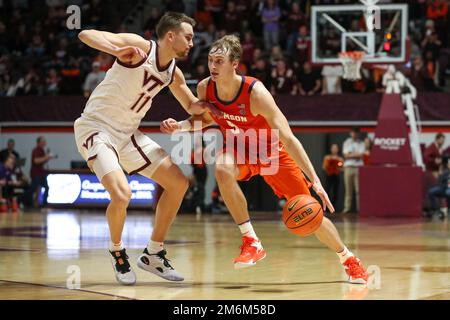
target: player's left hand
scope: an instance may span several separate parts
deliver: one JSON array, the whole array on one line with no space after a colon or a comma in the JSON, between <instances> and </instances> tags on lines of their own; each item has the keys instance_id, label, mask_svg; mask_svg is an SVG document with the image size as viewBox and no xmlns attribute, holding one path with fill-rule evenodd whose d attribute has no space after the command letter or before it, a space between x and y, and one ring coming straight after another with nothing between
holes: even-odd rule
<instances>
[{"instance_id":1,"label":"player's left hand","mask_svg":"<svg viewBox=\"0 0 450 320\"><path fill-rule=\"evenodd\" d=\"M170 134L176 132L181 129L179 122L171 118L169 118L161 122L160 127L161 132Z\"/></svg>"},{"instance_id":2,"label":"player's left hand","mask_svg":"<svg viewBox=\"0 0 450 320\"><path fill-rule=\"evenodd\" d=\"M323 211L325 212L327 208L329 209L330 213L334 213L335 210L328 196L320 182L321 181L318 181L314 183L312 187L316 193L321 199L323 204Z\"/></svg>"}]
</instances>

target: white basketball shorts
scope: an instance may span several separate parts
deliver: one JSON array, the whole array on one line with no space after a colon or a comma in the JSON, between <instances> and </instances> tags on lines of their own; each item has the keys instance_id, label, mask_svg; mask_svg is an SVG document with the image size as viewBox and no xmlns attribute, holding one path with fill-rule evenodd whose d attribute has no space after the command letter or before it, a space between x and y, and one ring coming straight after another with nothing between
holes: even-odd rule
<instances>
[{"instance_id":1,"label":"white basketball shorts","mask_svg":"<svg viewBox=\"0 0 450 320\"><path fill-rule=\"evenodd\" d=\"M115 170L125 170L130 176L145 169L150 177L156 170L163 160L169 156L158 144L137 129L131 136L115 131L100 123L90 120L79 118L74 122L74 131L77 148L80 153L90 168L96 175L100 181L107 174Z\"/></svg>"}]
</instances>

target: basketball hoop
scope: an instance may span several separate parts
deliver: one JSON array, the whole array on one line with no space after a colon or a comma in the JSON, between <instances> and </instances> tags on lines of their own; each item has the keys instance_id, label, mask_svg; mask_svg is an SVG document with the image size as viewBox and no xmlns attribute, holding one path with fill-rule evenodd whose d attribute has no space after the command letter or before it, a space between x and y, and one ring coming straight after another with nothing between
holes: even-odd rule
<instances>
[{"instance_id":1,"label":"basketball hoop","mask_svg":"<svg viewBox=\"0 0 450 320\"><path fill-rule=\"evenodd\" d=\"M362 64L362 61L365 55L364 51L348 51L344 52L339 52L339 59L342 64L344 69L344 73L343 78L351 81L355 81L361 79L360 69Z\"/></svg>"}]
</instances>

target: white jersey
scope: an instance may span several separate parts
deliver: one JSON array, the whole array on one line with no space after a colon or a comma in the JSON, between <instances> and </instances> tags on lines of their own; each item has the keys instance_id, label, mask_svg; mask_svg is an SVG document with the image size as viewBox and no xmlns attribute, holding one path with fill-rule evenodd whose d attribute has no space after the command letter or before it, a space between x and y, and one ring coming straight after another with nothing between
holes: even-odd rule
<instances>
[{"instance_id":1,"label":"white jersey","mask_svg":"<svg viewBox=\"0 0 450 320\"><path fill-rule=\"evenodd\" d=\"M175 71L175 59L164 69L159 66L157 44L155 41L150 41L150 50L146 59L135 65L128 66L117 60L106 74L105 79L95 88L90 97L82 114L82 118L104 123L115 130L131 136L135 130L137 130L141 121L151 106L152 100L158 93L162 89L167 86L172 82Z\"/></svg>"}]
</instances>

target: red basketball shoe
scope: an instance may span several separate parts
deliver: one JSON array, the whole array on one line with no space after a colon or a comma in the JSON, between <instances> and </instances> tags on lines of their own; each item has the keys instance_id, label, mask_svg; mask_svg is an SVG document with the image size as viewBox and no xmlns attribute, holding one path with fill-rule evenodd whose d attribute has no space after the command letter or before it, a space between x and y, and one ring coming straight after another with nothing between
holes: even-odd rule
<instances>
[{"instance_id":1,"label":"red basketball shoe","mask_svg":"<svg viewBox=\"0 0 450 320\"><path fill-rule=\"evenodd\" d=\"M243 243L241 247L241 252L239 256L234 259L234 265L235 269L239 269L249 267L255 265L257 261L264 259L266 257L266 253L262 246L261 242L259 240L249 237L244 236L242 239Z\"/></svg>"},{"instance_id":2,"label":"red basketball shoe","mask_svg":"<svg viewBox=\"0 0 450 320\"><path fill-rule=\"evenodd\" d=\"M343 266L346 272L349 277L349 282L353 283L362 284L366 284L368 280L368 275L366 271L362 265L359 259L353 256L349 258L343 263Z\"/></svg>"}]
</instances>

